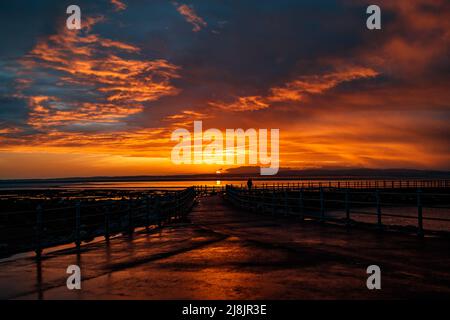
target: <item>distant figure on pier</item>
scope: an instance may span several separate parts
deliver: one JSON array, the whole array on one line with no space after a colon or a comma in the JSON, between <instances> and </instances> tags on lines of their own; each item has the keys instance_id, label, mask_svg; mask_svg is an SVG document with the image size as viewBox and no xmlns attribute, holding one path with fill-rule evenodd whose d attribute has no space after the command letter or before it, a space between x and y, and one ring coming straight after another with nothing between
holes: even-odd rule
<instances>
[{"instance_id":1,"label":"distant figure on pier","mask_svg":"<svg viewBox=\"0 0 450 320\"><path fill-rule=\"evenodd\" d=\"M251 191L253 183L251 178L249 178L247 182L248 190Z\"/></svg>"}]
</instances>

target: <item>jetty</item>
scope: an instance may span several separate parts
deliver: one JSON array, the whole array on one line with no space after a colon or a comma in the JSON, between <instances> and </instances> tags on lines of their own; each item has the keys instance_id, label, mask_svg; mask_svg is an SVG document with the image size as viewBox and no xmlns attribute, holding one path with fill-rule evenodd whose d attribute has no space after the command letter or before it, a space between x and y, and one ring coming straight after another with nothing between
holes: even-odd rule
<instances>
[{"instance_id":1,"label":"jetty","mask_svg":"<svg viewBox=\"0 0 450 320\"><path fill-rule=\"evenodd\" d=\"M435 298L450 297L450 240L448 236L448 215L430 216L429 206L439 207L440 211L448 209L447 189L444 184L438 187L382 188L339 188L332 186L287 185L257 186L252 191L240 186L214 187L197 187L157 194L129 199L109 199L104 202L91 200L90 206L102 206L111 209L92 212L86 201L74 200L77 205L70 209L75 218L71 221L73 229L66 241L50 245L44 220L33 231L42 233L32 241L34 249L0 259L0 298L5 299L356 299ZM369 265L377 265L381 268L382 290L368 290L366 283L368 275L366 271ZM81 270L82 290L68 290L66 267L77 264ZM98 229L83 223L90 213L98 218ZM402 209L395 214L389 214L390 204ZM429 222L438 223L440 229L427 229ZM359 220L365 211L371 220ZM45 208L41 208L41 218L45 216ZM115 209L118 216L110 216Z\"/></svg>"}]
</instances>

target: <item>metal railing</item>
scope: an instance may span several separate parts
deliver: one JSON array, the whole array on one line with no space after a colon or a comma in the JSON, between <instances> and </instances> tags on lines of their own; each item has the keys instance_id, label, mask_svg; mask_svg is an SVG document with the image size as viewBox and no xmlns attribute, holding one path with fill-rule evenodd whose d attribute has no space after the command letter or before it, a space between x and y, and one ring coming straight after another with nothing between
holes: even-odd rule
<instances>
[{"instance_id":1,"label":"metal railing","mask_svg":"<svg viewBox=\"0 0 450 320\"><path fill-rule=\"evenodd\" d=\"M41 257L43 249L62 244L74 243L78 250L83 242L88 242L99 236L103 236L107 242L114 234L125 233L132 234L136 228L144 227L148 229L152 225L158 226L176 219L185 217L194 205L197 194L196 188L191 187L183 190L134 194L126 195L119 199L111 199L107 197L96 197L78 198L62 201L63 205L59 206L50 200L37 200L38 204L35 210L28 210L5 212L0 212L0 243L8 248L3 248L2 256L25 251L34 250L37 258Z\"/></svg>"},{"instance_id":2,"label":"metal railing","mask_svg":"<svg viewBox=\"0 0 450 320\"><path fill-rule=\"evenodd\" d=\"M203 185L199 185L197 186L193 186L199 196L206 196L213 195L226 192L225 191L225 186L213 186Z\"/></svg>"},{"instance_id":3,"label":"metal railing","mask_svg":"<svg viewBox=\"0 0 450 320\"><path fill-rule=\"evenodd\" d=\"M347 225L362 224L375 224L381 231L387 227L400 227L406 229L413 227L418 236L423 236L425 232L425 223L433 222L437 227L438 232L450 232L450 193L445 192L441 189L425 189L421 188L413 189L372 189L321 187L302 188L297 185L286 185L260 186L250 189L228 185L225 192L227 200L236 206L247 210L262 213L270 213L274 215L293 215L298 217L302 220L306 218L324 222L328 221L341 222ZM439 210L437 214L431 214L432 210Z\"/></svg>"},{"instance_id":4,"label":"metal railing","mask_svg":"<svg viewBox=\"0 0 450 320\"><path fill-rule=\"evenodd\" d=\"M254 187L266 189L284 189L286 188L293 189L327 188L350 189L396 189L415 188L413 189L422 188L450 188L450 180L446 179L366 179L348 179L319 180L309 179L288 182L282 182L262 183L257 180L253 180ZM244 183L239 186L244 187Z\"/></svg>"}]
</instances>

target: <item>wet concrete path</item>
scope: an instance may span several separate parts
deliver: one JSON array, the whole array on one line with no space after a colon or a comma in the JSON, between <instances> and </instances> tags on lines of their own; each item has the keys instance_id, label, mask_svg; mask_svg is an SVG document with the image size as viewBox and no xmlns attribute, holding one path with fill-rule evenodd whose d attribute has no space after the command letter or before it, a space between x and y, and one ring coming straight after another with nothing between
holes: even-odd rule
<instances>
[{"instance_id":1,"label":"wet concrete path","mask_svg":"<svg viewBox=\"0 0 450 320\"><path fill-rule=\"evenodd\" d=\"M79 255L72 249L64 249L45 254L41 263L37 264L31 255L0 262L0 298L5 299L246 299L334 299L440 297L450 297L450 240L432 238L420 239L410 235L386 233L299 221L292 218L275 218L269 215L241 212L226 205L221 196L203 197L190 215L191 222L175 224L149 233L141 232L130 237L120 236L112 239L108 246L104 241L85 245ZM82 290L69 291L66 286L66 267L72 264L80 265L82 274ZM382 290L368 290L366 286L366 267L373 264L380 266L382 274Z\"/></svg>"}]
</instances>

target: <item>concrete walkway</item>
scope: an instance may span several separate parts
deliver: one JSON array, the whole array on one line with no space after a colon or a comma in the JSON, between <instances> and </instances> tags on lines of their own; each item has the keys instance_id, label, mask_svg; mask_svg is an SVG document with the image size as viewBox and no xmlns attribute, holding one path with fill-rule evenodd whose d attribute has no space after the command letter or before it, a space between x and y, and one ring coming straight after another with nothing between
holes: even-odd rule
<instances>
[{"instance_id":1,"label":"concrete walkway","mask_svg":"<svg viewBox=\"0 0 450 320\"><path fill-rule=\"evenodd\" d=\"M385 299L429 297L450 298L450 240L429 238L421 239L409 235L380 233L372 231L308 222L302 223L292 218L274 218L270 216L240 212L226 205L220 195L201 199L190 216L191 223L181 223L148 233L137 233L132 237L122 236L112 239L108 246L104 241L85 245L78 256L72 248L45 253L41 263L37 264L30 254L0 262L0 298L5 299L256 299ZM82 274L82 289L71 291L66 288L66 267L72 264L79 264ZM382 290L368 290L366 286L366 267L373 264L380 266L382 274Z\"/></svg>"}]
</instances>

